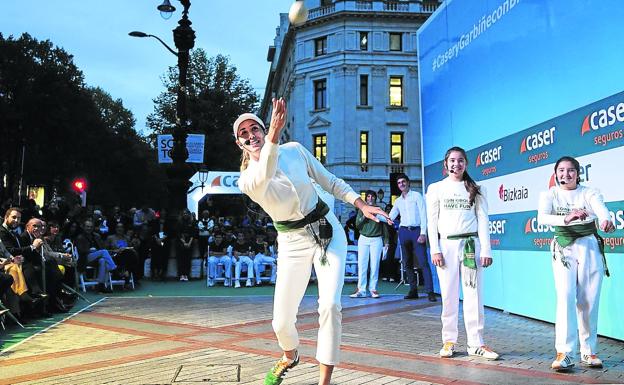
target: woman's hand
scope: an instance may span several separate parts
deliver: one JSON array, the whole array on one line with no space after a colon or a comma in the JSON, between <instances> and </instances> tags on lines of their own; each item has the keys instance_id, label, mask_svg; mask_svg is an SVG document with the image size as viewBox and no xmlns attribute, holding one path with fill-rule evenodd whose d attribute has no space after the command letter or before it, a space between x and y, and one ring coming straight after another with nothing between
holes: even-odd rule
<instances>
[{"instance_id":1,"label":"woman's hand","mask_svg":"<svg viewBox=\"0 0 624 385\"><path fill-rule=\"evenodd\" d=\"M608 233L614 232L615 230L615 226L613 222L609 220L604 220L600 225L600 229L605 232Z\"/></svg>"},{"instance_id":2,"label":"woman's hand","mask_svg":"<svg viewBox=\"0 0 624 385\"><path fill-rule=\"evenodd\" d=\"M363 215L367 218L375 222L379 223L381 221L375 216L379 215L386 219L388 224L392 225L393 223L388 214L379 207L366 204L360 197L355 202L355 206L362 211Z\"/></svg>"},{"instance_id":3,"label":"woman's hand","mask_svg":"<svg viewBox=\"0 0 624 385\"><path fill-rule=\"evenodd\" d=\"M432 262L432 264L437 267L443 267L445 263L444 264L444 259L442 253L435 253L431 256Z\"/></svg>"},{"instance_id":4,"label":"woman's hand","mask_svg":"<svg viewBox=\"0 0 624 385\"><path fill-rule=\"evenodd\" d=\"M589 214L586 210L582 209L573 209L569 214L565 216L564 221L566 225L570 223L575 220L581 220L581 221L587 218Z\"/></svg>"},{"instance_id":5,"label":"woman's hand","mask_svg":"<svg viewBox=\"0 0 624 385\"><path fill-rule=\"evenodd\" d=\"M269 129L267 135L267 139L273 143L278 144L281 132L285 125L287 115L286 102L282 98L278 99L272 98L272 114Z\"/></svg>"},{"instance_id":6,"label":"woman's hand","mask_svg":"<svg viewBox=\"0 0 624 385\"><path fill-rule=\"evenodd\" d=\"M485 268L489 266L493 263L493 259L490 257L480 257L481 265Z\"/></svg>"}]
</instances>

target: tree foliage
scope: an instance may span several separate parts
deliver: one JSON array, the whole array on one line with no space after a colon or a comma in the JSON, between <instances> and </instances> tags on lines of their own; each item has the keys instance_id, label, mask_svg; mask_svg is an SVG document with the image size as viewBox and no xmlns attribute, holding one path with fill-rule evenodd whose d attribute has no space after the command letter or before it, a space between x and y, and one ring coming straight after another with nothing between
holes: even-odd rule
<instances>
[{"instance_id":1,"label":"tree foliage","mask_svg":"<svg viewBox=\"0 0 624 385\"><path fill-rule=\"evenodd\" d=\"M68 189L71 179L77 176L87 177L89 185L89 202L106 205L111 204L134 205L143 203L149 199L161 201L163 174L155 167L155 154L151 154L146 139L140 137L134 129L135 120L131 112L124 107L120 99L115 100L102 89L86 87L82 73L73 62L73 57L62 49L54 46L49 40L39 41L26 34L16 38L10 36L6 39L0 33L0 131L2 142L0 153L1 170L7 181L6 187L0 190L3 199L15 196L19 182L22 152L24 147L24 185L46 185L49 192L56 183L61 193Z\"/></svg>"},{"instance_id":2,"label":"tree foliage","mask_svg":"<svg viewBox=\"0 0 624 385\"><path fill-rule=\"evenodd\" d=\"M259 97L254 91L248 80L240 78L234 65L230 64L228 56L219 55L208 59L205 50L196 49L191 52L189 64L187 89L188 95L188 109L189 133L205 134L204 162L210 170L237 170L241 151L233 143L231 127L237 116L245 112L253 112L258 108ZM147 125L153 132L150 139L154 142L156 134L170 133L175 125L178 76L178 67L170 67L163 79L164 90L154 101L154 112L147 117Z\"/></svg>"}]
</instances>

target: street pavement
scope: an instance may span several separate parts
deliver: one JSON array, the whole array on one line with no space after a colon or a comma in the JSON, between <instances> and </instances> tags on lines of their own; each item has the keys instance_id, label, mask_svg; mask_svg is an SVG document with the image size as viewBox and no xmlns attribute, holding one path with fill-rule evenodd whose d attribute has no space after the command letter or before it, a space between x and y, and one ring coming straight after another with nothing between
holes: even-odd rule
<instances>
[{"instance_id":1,"label":"street pavement","mask_svg":"<svg viewBox=\"0 0 624 385\"><path fill-rule=\"evenodd\" d=\"M271 326L272 297L267 296L239 297L114 297L106 298L21 343L12 346L0 354L0 384L224 384L261 384L265 374L280 354ZM404 300L400 295L386 295L379 299L354 299L343 296L343 338L341 363L336 367L332 383L343 385L464 384L575 384L624 383L624 342L600 338L599 353L605 364L604 369L591 369L578 365L568 373L559 373L549 370L554 353L554 326L550 324L486 308L486 343L502 355L498 361L488 361L465 354L466 337L460 316L459 354L453 359L440 359L437 354L441 346L440 302L430 303L426 299ZM318 365L314 358L317 328L316 297L306 295L301 306L298 321L301 339L302 362L287 375L283 384L317 384Z\"/></svg>"}]
</instances>

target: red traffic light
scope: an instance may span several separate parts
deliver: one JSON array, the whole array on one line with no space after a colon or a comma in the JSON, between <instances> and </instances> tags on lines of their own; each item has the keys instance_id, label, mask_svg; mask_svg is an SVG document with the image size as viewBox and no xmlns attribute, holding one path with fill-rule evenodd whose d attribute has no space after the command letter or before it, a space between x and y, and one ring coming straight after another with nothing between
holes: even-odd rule
<instances>
[{"instance_id":1,"label":"red traffic light","mask_svg":"<svg viewBox=\"0 0 624 385\"><path fill-rule=\"evenodd\" d=\"M77 193L81 193L85 191L87 186L86 181L87 180L80 178L76 178L78 179L74 179L72 183L72 187Z\"/></svg>"}]
</instances>

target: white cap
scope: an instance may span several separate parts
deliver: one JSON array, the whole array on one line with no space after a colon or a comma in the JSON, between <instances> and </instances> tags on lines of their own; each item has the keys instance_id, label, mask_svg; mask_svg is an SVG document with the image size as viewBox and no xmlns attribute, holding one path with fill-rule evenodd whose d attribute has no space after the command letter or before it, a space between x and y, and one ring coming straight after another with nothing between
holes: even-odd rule
<instances>
[{"instance_id":1,"label":"white cap","mask_svg":"<svg viewBox=\"0 0 624 385\"><path fill-rule=\"evenodd\" d=\"M257 116L255 114L249 113L242 113L236 120L233 125L233 133L235 138L237 138L238 129L241 123L247 120L252 120L256 122L264 129L265 129L265 125L263 121Z\"/></svg>"}]
</instances>

